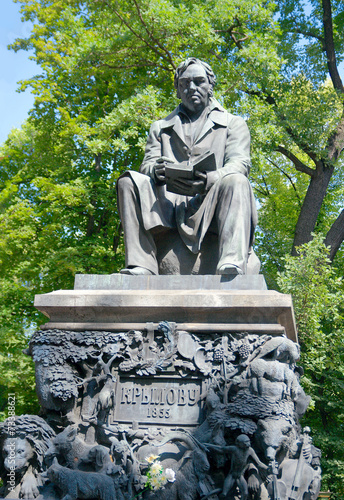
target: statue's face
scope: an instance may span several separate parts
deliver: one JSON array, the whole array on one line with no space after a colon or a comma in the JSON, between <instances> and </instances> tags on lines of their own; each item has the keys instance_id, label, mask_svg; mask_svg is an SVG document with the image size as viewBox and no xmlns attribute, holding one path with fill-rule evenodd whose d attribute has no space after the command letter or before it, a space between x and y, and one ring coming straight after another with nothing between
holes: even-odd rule
<instances>
[{"instance_id":1,"label":"statue's face","mask_svg":"<svg viewBox=\"0 0 344 500\"><path fill-rule=\"evenodd\" d=\"M178 85L178 94L179 94L183 104L191 113L196 113L202 111L208 104L211 91L211 87L204 67L198 64L191 64L179 78Z\"/></svg>"},{"instance_id":2,"label":"statue's face","mask_svg":"<svg viewBox=\"0 0 344 500\"><path fill-rule=\"evenodd\" d=\"M2 452L4 460L4 467L8 470L20 470L29 465L29 461L33 458L34 454L30 444L26 439L15 438L13 439L7 439L5 440Z\"/></svg>"},{"instance_id":3,"label":"statue's face","mask_svg":"<svg viewBox=\"0 0 344 500\"><path fill-rule=\"evenodd\" d=\"M238 437L236 441L236 445L240 448L244 450L249 448L250 446L250 439L246 436L242 435Z\"/></svg>"}]
</instances>

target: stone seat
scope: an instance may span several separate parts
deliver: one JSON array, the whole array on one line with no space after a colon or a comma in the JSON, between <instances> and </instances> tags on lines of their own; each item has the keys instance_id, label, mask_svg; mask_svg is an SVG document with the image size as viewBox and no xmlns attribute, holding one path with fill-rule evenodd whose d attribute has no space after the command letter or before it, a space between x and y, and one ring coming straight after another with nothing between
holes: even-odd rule
<instances>
[{"instance_id":1,"label":"stone seat","mask_svg":"<svg viewBox=\"0 0 344 500\"><path fill-rule=\"evenodd\" d=\"M215 233L208 232L205 237L199 253L195 254L188 249L182 241L177 230L169 230L158 234L154 237L157 248L157 257L159 268L159 274L164 275L212 275L216 274L216 268L218 260L219 251L218 244L218 237ZM247 275L259 274L260 262L253 249L249 254L247 266Z\"/></svg>"}]
</instances>

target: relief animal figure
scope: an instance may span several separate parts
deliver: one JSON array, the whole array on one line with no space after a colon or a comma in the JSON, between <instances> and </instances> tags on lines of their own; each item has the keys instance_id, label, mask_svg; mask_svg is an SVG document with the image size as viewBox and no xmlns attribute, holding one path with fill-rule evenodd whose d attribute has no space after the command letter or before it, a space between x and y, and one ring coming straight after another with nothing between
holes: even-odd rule
<instances>
[{"instance_id":1,"label":"relief animal figure","mask_svg":"<svg viewBox=\"0 0 344 500\"><path fill-rule=\"evenodd\" d=\"M115 396L114 387L116 380L111 374L107 374L107 377L101 390L98 395L97 408L97 412L105 411L113 407L115 403Z\"/></svg>"},{"instance_id":2,"label":"relief animal figure","mask_svg":"<svg viewBox=\"0 0 344 500\"><path fill-rule=\"evenodd\" d=\"M0 459L0 476L3 481L3 486L0 490L0 498L23 498L28 500L32 500L39 495L39 488L42 484L40 476L43 469L43 459L45 451L47 450L55 433L43 419L37 416L29 415L23 415L15 418L15 426L13 421L12 428L9 419L0 424L0 446L1 450ZM15 436L8 432L11 429L15 429Z\"/></svg>"},{"instance_id":3,"label":"relief animal figure","mask_svg":"<svg viewBox=\"0 0 344 500\"><path fill-rule=\"evenodd\" d=\"M299 385L298 379L292 369L289 365L276 360L274 361L267 360L260 358L256 358L249 364L247 375L253 381L253 391L259 394L263 395L271 389L270 387L264 387L271 382L273 383L282 384L282 388L280 392L281 396L286 395L294 395L296 392ZM254 382L255 378L257 382Z\"/></svg>"},{"instance_id":4,"label":"relief animal figure","mask_svg":"<svg viewBox=\"0 0 344 500\"><path fill-rule=\"evenodd\" d=\"M76 470L72 470L66 467L59 465L57 459L54 457L54 461L45 474L51 482L62 492L62 500L75 500L79 499L84 500L96 498L102 500L117 500L114 483L110 477L104 474L93 472L87 472Z\"/></svg>"},{"instance_id":5,"label":"relief animal figure","mask_svg":"<svg viewBox=\"0 0 344 500\"><path fill-rule=\"evenodd\" d=\"M41 484L40 480L32 464L34 457L34 451L29 443L26 439L17 438L13 439L6 439L2 449L2 453L4 460L4 467L6 470L8 476L14 478L13 480L8 482L4 490L4 496L10 498L16 498L20 495L24 498L32 499L38 496L39 492L38 488ZM14 471L14 475L10 476L10 471ZM14 496L10 493L13 492Z\"/></svg>"},{"instance_id":6,"label":"relief animal figure","mask_svg":"<svg viewBox=\"0 0 344 500\"><path fill-rule=\"evenodd\" d=\"M61 464L72 469L96 470L97 466L96 462L90 464L89 456L90 452L94 452L96 456L95 449L96 448L98 452L98 456L102 455L102 460L104 460L104 456L109 455L109 451L106 447L99 445L91 445L84 442L77 434L77 428L74 426L69 426L56 436L45 455L45 460L49 466L55 457L56 457Z\"/></svg>"},{"instance_id":7,"label":"relief animal figure","mask_svg":"<svg viewBox=\"0 0 344 500\"><path fill-rule=\"evenodd\" d=\"M134 496L134 491L140 489L143 484L145 484L146 479L141 475L140 464L137 457L134 453L134 447L131 447L126 439L125 435L123 435L123 439L119 440L114 436L110 438L111 442L111 454L116 464L118 464L125 473L127 480L128 493L130 497Z\"/></svg>"},{"instance_id":8,"label":"relief animal figure","mask_svg":"<svg viewBox=\"0 0 344 500\"><path fill-rule=\"evenodd\" d=\"M211 386L206 393L205 404L207 412L207 417L201 425L195 430L194 437L202 442L210 442L214 444L220 445L225 443L222 430L219 425L211 426L209 417L217 410L221 411L226 407L221 401L218 395Z\"/></svg>"},{"instance_id":9,"label":"relief animal figure","mask_svg":"<svg viewBox=\"0 0 344 500\"><path fill-rule=\"evenodd\" d=\"M111 475L122 471L122 467L120 465L116 465L112 462L108 449L101 445L96 445L91 448L86 456L80 460L85 464L91 464L95 472Z\"/></svg>"},{"instance_id":10,"label":"relief animal figure","mask_svg":"<svg viewBox=\"0 0 344 500\"><path fill-rule=\"evenodd\" d=\"M268 467L263 463L259 459L252 447L248 436L244 434L240 434L236 439L234 446L219 446L211 444L206 444L208 448L213 449L221 453L229 453L231 456L231 464L230 469L225 479L220 497L221 498L225 499L235 484L238 486L241 494L241 500L247 500L249 494L247 481L244 477L244 474L248 466L248 460L251 458L260 469L267 471Z\"/></svg>"},{"instance_id":11,"label":"relief animal figure","mask_svg":"<svg viewBox=\"0 0 344 500\"><path fill-rule=\"evenodd\" d=\"M151 500L195 500L201 496L208 495L213 488L212 480L207 476L210 466L207 456L207 448L189 434L181 431L170 432L157 446L159 450L170 441L174 442L178 441L188 448L180 461L174 464L173 468L176 473L176 478L174 482L167 485L164 489L157 492L151 492L145 493L144 498Z\"/></svg>"},{"instance_id":12,"label":"relief animal figure","mask_svg":"<svg viewBox=\"0 0 344 500\"><path fill-rule=\"evenodd\" d=\"M82 388L82 399L81 420L88 422L92 422L105 423L109 410L115 405L115 389L116 379L111 373L111 365L118 354L115 354L105 363L101 355L94 357L98 360L92 368L84 361L83 367L87 375L78 386Z\"/></svg>"},{"instance_id":13,"label":"relief animal figure","mask_svg":"<svg viewBox=\"0 0 344 500\"><path fill-rule=\"evenodd\" d=\"M283 363L294 365L300 356L300 348L298 344L289 339L285 337L273 337L264 344L257 352L256 357L253 353L253 358L258 359L267 357L271 360L277 360Z\"/></svg>"},{"instance_id":14,"label":"relief animal figure","mask_svg":"<svg viewBox=\"0 0 344 500\"><path fill-rule=\"evenodd\" d=\"M270 339L253 353L246 363L248 367L246 374L246 379L250 384L252 392L260 396L269 398L277 401L287 397L291 397L295 399L300 390L299 378L296 373L297 369L295 362L299 359L300 353L299 345L284 337L276 337ZM300 412L304 408L300 405Z\"/></svg>"},{"instance_id":15,"label":"relief animal figure","mask_svg":"<svg viewBox=\"0 0 344 500\"><path fill-rule=\"evenodd\" d=\"M296 432L296 423L292 424L289 420L287 420L282 417L278 418L269 417L264 419L259 420L255 437L257 443L264 452L267 460L272 461L276 459L277 453L281 453L283 459L295 440Z\"/></svg>"}]
</instances>

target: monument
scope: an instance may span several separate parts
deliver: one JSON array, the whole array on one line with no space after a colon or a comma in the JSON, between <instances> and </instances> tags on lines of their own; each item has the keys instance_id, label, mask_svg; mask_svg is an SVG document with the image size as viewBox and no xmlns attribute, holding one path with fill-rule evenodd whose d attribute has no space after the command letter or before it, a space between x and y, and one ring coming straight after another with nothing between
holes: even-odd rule
<instances>
[{"instance_id":1,"label":"monument","mask_svg":"<svg viewBox=\"0 0 344 500\"><path fill-rule=\"evenodd\" d=\"M124 231L127 268L121 272L128 274L159 274L159 266L163 274L187 274L196 273L193 268L185 263L185 259L192 262L192 255L200 254L201 274L240 275L257 270L257 263L252 250L253 234L257 219L254 197L247 177L250 169L250 134L244 120L225 111L212 96L215 76L209 65L195 58L189 58L176 69L174 84L181 103L168 117L153 124L148 137L145 155L139 172L127 172L118 180L118 203ZM161 240L172 242L177 246L177 256L186 247L189 252L167 264L161 256L169 252ZM213 235L216 242L208 248ZM177 245L174 240L177 235Z\"/></svg>"},{"instance_id":2,"label":"monument","mask_svg":"<svg viewBox=\"0 0 344 500\"><path fill-rule=\"evenodd\" d=\"M42 407L41 416L24 415L0 425L2 497L47 500L75 500L79 499L130 500L134 498L168 500L228 499L255 500L312 500L318 497L321 477L320 451L313 446L309 428L301 429L300 420L310 402L299 382L303 369L296 364L300 354L290 296L267 290L263 276L258 274L259 262L252 249L256 215L252 190L248 181L250 136L245 121L228 113L212 98L215 77L210 66L192 57L176 69L175 84L181 105L166 118L152 125L140 173L127 171L118 181L119 207L125 232L126 267L120 275L76 275L74 290L62 290L36 296L35 306L50 319L32 338L27 352L35 361L37 393Z\"/></svg>"}]
</instances>

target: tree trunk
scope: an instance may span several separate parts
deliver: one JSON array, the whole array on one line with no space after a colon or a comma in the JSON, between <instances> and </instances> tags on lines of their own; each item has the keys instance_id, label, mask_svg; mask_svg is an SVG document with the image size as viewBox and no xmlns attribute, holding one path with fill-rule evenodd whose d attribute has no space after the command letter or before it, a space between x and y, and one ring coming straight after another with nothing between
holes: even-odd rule
<instances>
[{"instance_id":1,"label":"tree trunk","mask_svg":"<svg viewBox=\"0 0 344 500\"><path fill-rule=\"evenodd\" d=\"M311 233L314 231L319 213L324 199L326 195L327 189L334 169L323 164L322 170L311 178L296 226L294 240L292 250L292 255L298 255L295 248L311 240L312 238Z\"/></svg>"},{"instance_id":2,"label":"tree trunk","mask_svg":"<svg viewBox=\"0 0 344 500\"><path fill-rule=\"evenodd\" d=\"M331 227L327 234L324 242L326 245L331 247L329 256L331 260L333 260L340 246L344 240L344 209L341 213Z\"/></svg>"}]
</instances>

